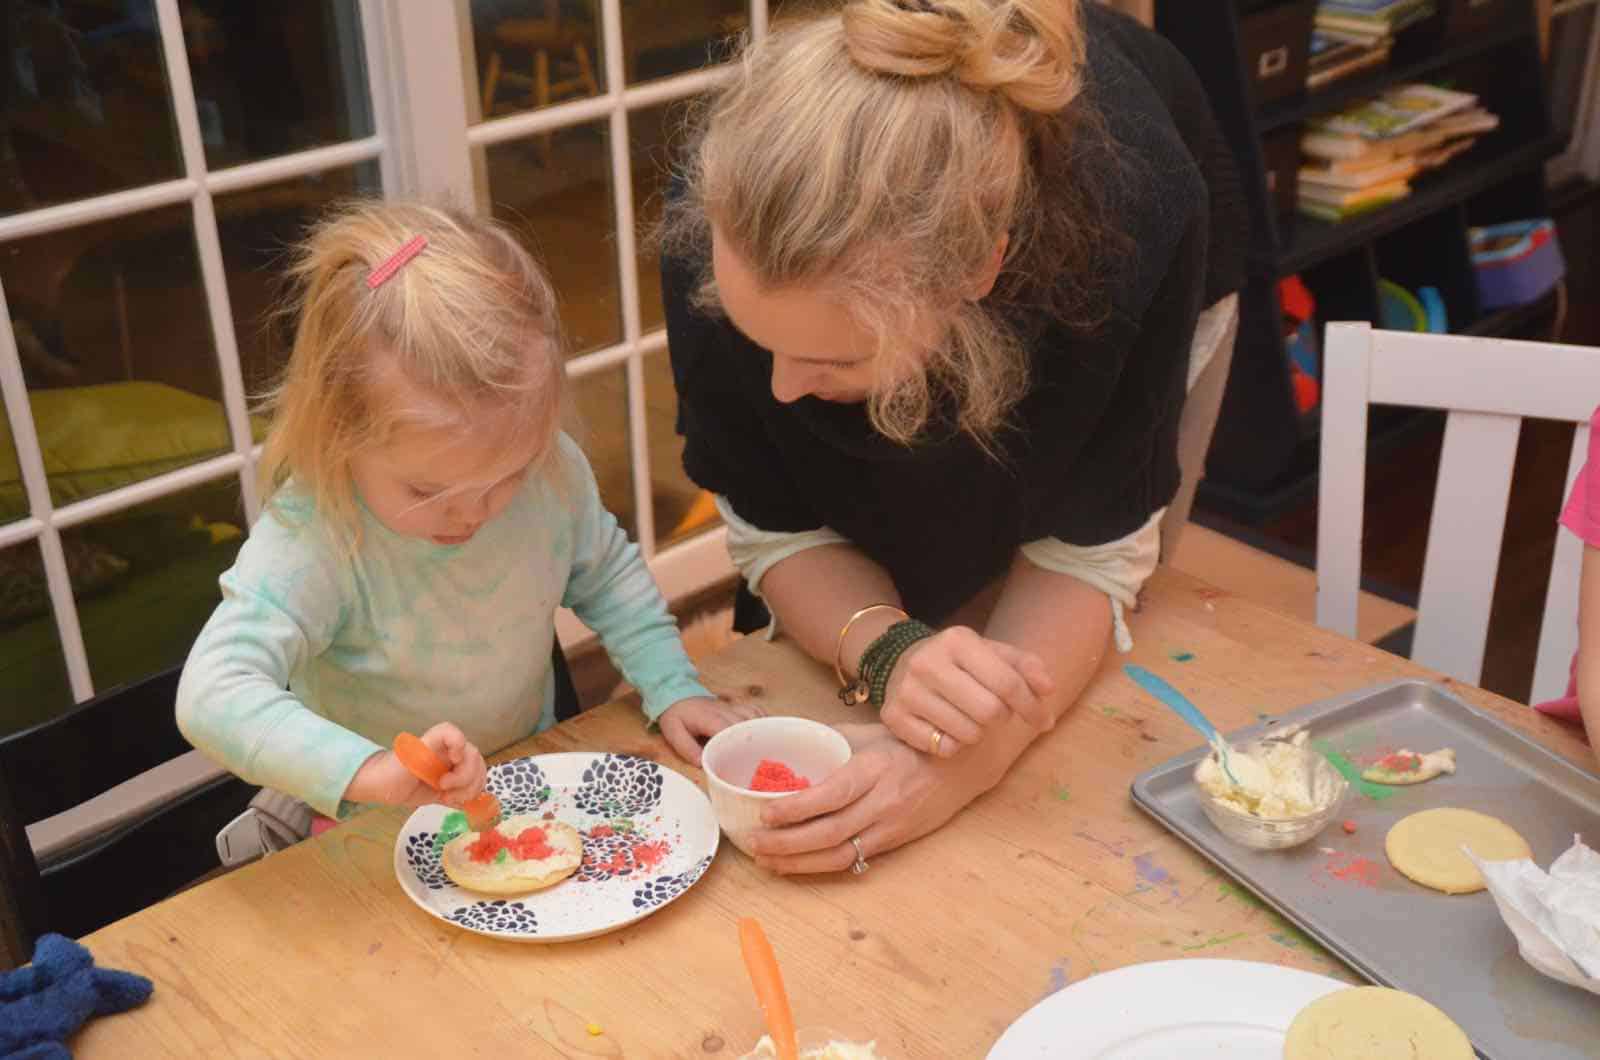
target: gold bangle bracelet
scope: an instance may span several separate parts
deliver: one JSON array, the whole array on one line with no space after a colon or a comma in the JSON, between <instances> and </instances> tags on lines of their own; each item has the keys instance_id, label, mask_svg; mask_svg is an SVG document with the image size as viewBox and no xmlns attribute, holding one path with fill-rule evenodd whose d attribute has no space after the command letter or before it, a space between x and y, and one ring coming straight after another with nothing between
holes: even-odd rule
<instances>
[{"instance_id":1,"label":"gold bangle bracelet","mask_svg":"<svg viewBox=\"0 0 1600 1060\"><path fill-rule=\"evenodd\" d=\"M907 618L907 613L896 605L884 603L877 603L865 607L855 612L846 622L841 629L836 642L835 661L835 672L841 688L847 688L851 683L844 675L842 663L842 650L849 631L859 619L877 610L892 610L903 620Z\"/></svg>"}]
</instances>

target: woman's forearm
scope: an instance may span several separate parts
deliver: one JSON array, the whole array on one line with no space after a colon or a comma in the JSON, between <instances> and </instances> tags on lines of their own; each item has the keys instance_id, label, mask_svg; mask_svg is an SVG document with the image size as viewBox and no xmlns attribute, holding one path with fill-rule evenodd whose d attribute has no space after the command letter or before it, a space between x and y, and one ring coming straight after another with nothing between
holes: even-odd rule
<instances>
[{"instance_id":1,"label":"woman's forearm","mask_svg":"<svg viewBox=\"0 0 1600 1060\"><path fill-rule=\"evenodd\" d=\"M1106 595L1074 578L1042 569L1019 555L1007 577L980 633L1039 656L1055 684L1048 703L1052 717L1059 718L1077 700L1097 670L1110 642L1111 615ZM799 553L774 566L761 581L762 593L784 632L810 655L831 667L842 626L857 611L873 603L899 604L899 595L887 573L853 546L824 546ZM1039 733L1019 717L1014 716L956 759L975 796L1001 779ZM898 619L892 612L873 612L852 625L842 651L847 676L853 676L856 663L869 643Z\"/></svg>"},{"instance_id":2,"label":"woman's forearm","mask_svg":"<svg viewBox=\"0 0 1600 1060\"><path fill-rule=\"evenodd\" d=\"M983 632L987 636L1033 653L1043 661L1056 686L1049 699L1053 714L1058 720L1077 700L1099 668L1109 644L1112 622L1110 603L1105 593L1072 576L1045 570L1019 555L1013 564L1004 589Z\"/></svg>"},{"instance_id":3,"label":"woman's forearm","mask_svg":"<svg viewBox=\"0 0 1600 1060\"><path fill-rule=\"evenodd\" d=\"M1018 555L983 633L987 636L1033 653L1043 661L1056 686L1047 699L1052 715L1058 720L1075 704L1101 665L1110 640L1111 614L1107 596L1073 577L1044 570ZM1015 715L1006 725L963 754L984 760L973 775L982 776L990 786L999 781L1040 734Z\"/></svg>"},{"instance_id":4,"label":"woman's forearm","mask_svg":"<svg viewBox=\"0 0 1600 1060\"><path fill-rule=\"evenodd\" d=\"M842 545L828 545L799 552L773 566L760 581L762 596L778 621L780 629L809 655L831 667L838 653L848 677L855 676L857 663L867 646L899 618L888 610L873 611L852 624L841 650L838 637L841 629L854 613L873 604L900 606L900 596L887 572L855 547Z\"/></svg>"}]
</instances>

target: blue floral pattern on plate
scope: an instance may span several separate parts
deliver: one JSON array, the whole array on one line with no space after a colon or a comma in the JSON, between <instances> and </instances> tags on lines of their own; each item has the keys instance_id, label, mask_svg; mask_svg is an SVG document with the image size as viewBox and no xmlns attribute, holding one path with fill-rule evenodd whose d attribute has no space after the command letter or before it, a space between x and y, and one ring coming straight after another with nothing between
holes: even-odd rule
<instances>
[{"instance_id":1,"label":"blue floral pattern on plate","mask_svg":"<svg viewBox=\"0 0 1600 1060\"><path fill-rule=\"evenodd\" d=\"M436 840L442 828L450 837L449 809L439 804L415 810L396 839L394 869L402 889L422 909L444 921L481 934L520 941L549 942L591 937L631 924L681 896L703 876L714 859L720 833L712 808L700 788L681 774L648 759L618 754L567 753L526 757L491 767L487 781L507 815L532 813L569 824L585 837L585 859L577 874L548 890L512 897L482 895L459 888L444 873Z\"/></svg>"}]
</instances>

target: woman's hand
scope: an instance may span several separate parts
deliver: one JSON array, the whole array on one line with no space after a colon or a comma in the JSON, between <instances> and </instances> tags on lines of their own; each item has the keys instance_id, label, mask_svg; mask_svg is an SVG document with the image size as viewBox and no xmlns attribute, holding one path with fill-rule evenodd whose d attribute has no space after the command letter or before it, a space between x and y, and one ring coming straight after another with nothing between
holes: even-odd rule
<instances>
[{"instance_id":1,"label":"woman's hand","mask_svg":"<svg viewBox=\"0 0 1600 1060\"><path fill-rule=\"evenodd\" d=\"M1036 732L1048 731L1056 721L1048 699L1056 686L1043 662L1035 655L998 640L989 639L966 627L953 627L917 643L900 656L892 670L880 716L884 725L910 748L945 758L981 741L985 733L1017 716Z\"/></svg>"},{"instance_id":2,"label":"woman's hand","mask_svg":"<svg viewBox=\"0 0 1600 1060\"><path fill-rule=\"evenodd\" d=\"M850 838L859 838L862 856L868 858L900 846L938 829L998 779L967 764L932 758L909 748L880 724L837 726L853 746L853 755L849 761L815 786L770 802L762 814L764 828L752 834L751 841L758 865L781 875L834 872L850 868L858 853Z\"/></svg>"},{"instance_id":3,"label":"woman's hand","mask_svg":"<svg viewBox=\"0 0 1600 1060\"><path fill-rule=\"evenodd\" d=\"M703 743L716 733L737 722L760 716L764 712L754 705L732 703L704 697L694 697L678 701L661 714L658 720L660 730L668 745L685 761L698 767L701 763Z\"/></svg>"},{"instance_id":4,"label":"woman's hand","mask_svg":"<svg viewBox=\"0 0 1600 1060\"><path fill-rule=\"evenodd\" d=\"M411 773L392 751L384 751L372 756L362 765L346 790L344 798L352 802L410 806L414 807L437 803L459 808L482 792L485 786L487 766L481 753L454 724L440 722L421 735L421 741L450 766L437 790Z\"/></svg>"}]
</instances>

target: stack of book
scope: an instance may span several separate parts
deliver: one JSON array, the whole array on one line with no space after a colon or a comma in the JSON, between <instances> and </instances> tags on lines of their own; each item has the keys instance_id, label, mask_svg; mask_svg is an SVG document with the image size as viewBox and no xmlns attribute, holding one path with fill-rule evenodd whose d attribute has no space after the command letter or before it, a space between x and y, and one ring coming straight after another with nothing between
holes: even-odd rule
<instances>
[{"instance_id":1,"label":"stack of book","mask_svg":"<svg viewBox=\"0 0 1600 1060\"><path fill-rule=\"evenodd\" d=\"M1397 86L1379 97L1333 116L1309 122L1300 142L1305 161L1297 176L1297 205L1300 213L1335 223L1410 196L1412 179L1422 172L1443 165L1471 147L1479 135L1498 127L1498 117L1479 106L1476 95L1417 84Z\"/></svg>"},{"instance_id":2,"label":"stack of book","mask_svg":"<svg viewBox=\"0 0 1600 1060\"><path fill-rule=\"evenodd\" d=\"M1386 40L1376 46L1336 39L1319 31L1312 34L1306 87L1312 91L1354 74L1386 63L1391 55L1392 42Z\"/></svg>"},{"instance_id":3,"label":"stack of book","mask_svg":"<svg viewBox=\"0 0 1600 1060\"><path fill-rule=\"evenodd\" d=\"M1336 41L1374 48L1392 43L1394 36L1407 27L1435 14L1435 0L1319 0L1314 23L1317 32Z\"/></svg>"}]
</instances>

